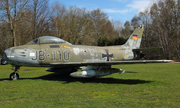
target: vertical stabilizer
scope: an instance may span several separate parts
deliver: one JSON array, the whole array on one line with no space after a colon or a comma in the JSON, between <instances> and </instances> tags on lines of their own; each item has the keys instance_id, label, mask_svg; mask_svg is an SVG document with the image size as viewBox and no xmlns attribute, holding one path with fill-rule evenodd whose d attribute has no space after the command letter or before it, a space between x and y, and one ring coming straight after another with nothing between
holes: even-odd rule
<instances>
[{"instance_id":1,"label":"vertical stabilizer","mask_svg":"<svg viewBox=\"0 0 180 108\"><path fill-rule=\"evenodd\" d=\"M137 27L134 31L130 36L126 43L123 45L121 46L124 47L134 49L140 48L141 41L144 28L144 25L139 25L138 28Z\"/></svg>"}]
</instances>

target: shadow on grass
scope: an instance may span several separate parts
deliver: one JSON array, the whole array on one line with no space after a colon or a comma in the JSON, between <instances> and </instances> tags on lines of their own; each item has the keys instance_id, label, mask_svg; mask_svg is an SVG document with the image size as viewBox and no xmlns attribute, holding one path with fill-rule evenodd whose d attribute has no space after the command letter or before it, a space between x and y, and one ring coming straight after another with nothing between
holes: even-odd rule
<instances>
[{"instance_id":1,"label":"shadow on grass","mask_svg":"<svg viewBox=\"0 0 180 108\"><path fill-rule=\"evenodd\" d=\"M47 75L34 78L20 78L17 80L33 79L39 79L53 81L65 81L64 84L70 83L73 82L90 83L98 83L113 84L125 84L132 85L139 84L150 83L154 81L149 81L134 79L123 79L107 78L100 78L102 77L98 78L76 78L72 77L68 74L63 74L55 73L51 73L53 74L49 74ZM8 79L0 79L0 81L11 81ZM127 72L130 73L137 73L135 72Z\"/></svg>"},{"instance_id":2,"label":"shadow on grass","mask_svg":"<svg viewBox=\"0 0 180 108\"><path fill-rule=\"evenodd\" d=\"M139 73L137 72L133 72L127 71L124 73Z\"/></svg>"},{"instance_id":3,"label":"shadow on grass","mask_svg":"<svg viewBox=\"0 0 180 108\"><path fill-rule=\"evenodd\" d=\"M150 83L153 81L149 81L134 79L123 79L107 78L75 78L68 75L70 74L64 74L52 73L54 74L50 74L43 76L35 78L26 78L29 79L40 79L44 80L57 81L65 81L64 84L70 83L73 82L89 83L98 83L113 84L126 84L130 85L139 84ZM24 78L20 78L20 80L24 80Z\"/></svg>"}]
</instances>

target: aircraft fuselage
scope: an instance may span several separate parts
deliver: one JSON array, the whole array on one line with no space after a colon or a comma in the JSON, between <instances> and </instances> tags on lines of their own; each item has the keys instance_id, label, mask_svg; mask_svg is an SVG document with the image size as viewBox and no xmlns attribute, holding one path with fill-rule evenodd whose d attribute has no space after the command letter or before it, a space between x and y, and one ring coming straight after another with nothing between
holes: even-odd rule
<instances>
[{"instance_id":1,"label":"aircraft fuselage","mask_svg":"<svg viewBox=\"0 0 180 108\"><path fill-rule=\"evenodd\" d=\"M107 47L84 46L78 45L50 44L37 44L33 45L26 45L15 47L10 48L5 51L8 61L11 64L19 66L50 66L51 64L71 62L101 62L116 61L133 59L134 57L134 53L133 55L132 49L125 49L120 46L118 47L113 46Z\"/></svg>"}]
</instances>

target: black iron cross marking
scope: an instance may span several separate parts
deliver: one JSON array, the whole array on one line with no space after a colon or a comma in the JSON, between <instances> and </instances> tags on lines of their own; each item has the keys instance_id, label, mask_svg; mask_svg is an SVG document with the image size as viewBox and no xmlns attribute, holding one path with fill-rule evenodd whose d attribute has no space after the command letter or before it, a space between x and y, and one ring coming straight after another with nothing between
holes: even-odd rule
<instances>
[{"instance_id":1,"label":"black iron cross marking","mask_svg":"<svg viewBox=\"0 0 180 108\"><path fill-rule=\"evenodd\" d=\"M105 49L106 53L107 54L102 53L102 58L107 57L107 61L109 61L110 56L112 58L113 57L113 53L109 54L109 50L107 49Z\"/></svg>"}]
</instances>

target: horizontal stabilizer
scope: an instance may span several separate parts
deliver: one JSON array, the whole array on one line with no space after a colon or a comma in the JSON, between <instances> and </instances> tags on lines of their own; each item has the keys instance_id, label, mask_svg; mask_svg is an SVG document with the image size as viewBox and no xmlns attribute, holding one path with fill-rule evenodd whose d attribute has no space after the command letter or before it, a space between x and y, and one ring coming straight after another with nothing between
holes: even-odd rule
<instances>
[{"instance_id":1,"label":"horizontal stabilizer","mask_svg":"<svg viewBox=\"0 0 180 108\"><path fill-rule=\"evenodd\" d=\"M159 47L151 47L149 48L145 48L133 49L133 51L145 51L152 50L163 49Z\"/></svg>"}]
</instances>

